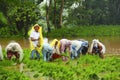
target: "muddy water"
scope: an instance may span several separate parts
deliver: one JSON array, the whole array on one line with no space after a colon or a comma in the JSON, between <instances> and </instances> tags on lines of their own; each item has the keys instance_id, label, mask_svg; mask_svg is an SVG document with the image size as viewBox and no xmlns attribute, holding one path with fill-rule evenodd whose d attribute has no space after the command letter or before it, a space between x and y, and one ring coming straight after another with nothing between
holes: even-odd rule
<instances>
[{"instance_id":1,"label":"muddy water","mask_svg":"<svg viewBox=\"0 0 120 80\"><path fill-rule=\"evenodd\" d=\"M15 41L18 42L21 46L23 48L29 48L29 39L22 38L20 39L11 39L3 38L5 39L0 38L0 45L3 47L1 48L5 48L9 42L10 44L11 41Z\"/></svg>"},{"instance_id":2,"label":"muddy water","mask_svg":"<svg viewBox=\"0 0 120 80\"><path fill-rule=\"evenodd\" d=\"M106 47L106 53L109 53L120 54L120 37L81 37L79 38L74 38L75 39L84 39L89 41L89 44L91 44L92 40L95 39L99 39ZM0 37L0 44L4 49L8 43L13 40L19 43L22 47L23 48L29 48L29 40L27 39L21 38L23 39L1 39ZM70 40L73 40L73 37L72 39ZM50 41L52 41L51 39Z\"/></svg>"}]
</instances>

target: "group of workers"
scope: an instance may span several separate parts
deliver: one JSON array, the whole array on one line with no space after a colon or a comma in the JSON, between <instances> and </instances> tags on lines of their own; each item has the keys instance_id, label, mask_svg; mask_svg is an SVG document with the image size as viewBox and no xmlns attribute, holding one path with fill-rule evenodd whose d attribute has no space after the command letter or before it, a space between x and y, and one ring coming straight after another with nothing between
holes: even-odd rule
<instances>
[{"instance_id":1,"label":"group of workers","mask_svg":"<svg viewBox=\"0 0 120 80\"><path fill-rule=\"evenodd\" d=\"M49 43L48 38L43 38L42 33L42 27L37 24L35 24L28 33L29 37L31 53L30 54L30 59L33 60L31 59L36 59L40 60L40 54L42 51L43 60L45 61L49 61L54 60L58 58L62 58L62 60L66 60L65 56L62 54L67 54L68 52L69 57L72 59L79 58L81 54L84 55L87 53L93 54L97 54L102 58L104 58L104 54L106 49L104 45L97 39L93 39L93 40L90 47L90 51L88 53L89 44L87 40L82 40L84 39L78 40L71 40L64 38L59 40L55 39ZM7 58L10 59L13 57L11 56L15 56L17 60L22 61L24 54L23 56L23 51L20 45L16 42L12 42L8 44L6 48ZM1 45L0 48L0 60L3 60L2 49Z\"/></svg>"},{"instance_id":2,"label":"group of workers","mask_svg":"<svg viewBox=\"0 0 120 80\"><path fill-rule=\"evenodd\" d=\"M48 41L48 38L43 38L42 33L42 27L41 27L37 24L36 23L28 33L30 37L29 39L30 41L31 52L30 59L32 59L37 58L39 61L40 57L40 52L42 51L43 56L43 60L46 61L54 60L55 59L63 57L61 55L64 53L68 52L70 56L71 59L79 58L81 54L84 55L88 52L89 45L88 41L84 40L71 40L64 38L59 40L55 39L53 41L52 40L50 44ZM92 42L91 46L90 47L90 52L88 53L95 54L100 54L98 55L102 58L104 58L104 55L103 55L105 52L105 47L98 39L94 39ZM35 56L36 53L36 58Z\"/></svg>"}]
</instances>

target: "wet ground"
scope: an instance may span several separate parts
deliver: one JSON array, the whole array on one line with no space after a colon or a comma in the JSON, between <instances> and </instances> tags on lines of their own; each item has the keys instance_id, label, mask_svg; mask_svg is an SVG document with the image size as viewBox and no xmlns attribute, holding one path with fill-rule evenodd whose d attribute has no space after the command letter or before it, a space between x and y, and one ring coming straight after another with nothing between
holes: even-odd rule
<instances>
[{"instance_id":1,"label":"wet ground","mask_svg":"<svg viewBox=\"0 0 120 80\"><path fill-rule=\"evenodd\" d=\"M114 56L118 55L116 56L120 57L120 37L86 37L82 38L75 38L76 39L84 39L89 41L89 44L91 44L92 40L95 39L95 38L100 40L106 47L106 51L107 55L106 53L105 56L109 56L110 57L116 55ZM44 74L37 72L39 71L33 71L27 67L23 62L22 64L14 65L7 67L5 68L9 70L13 70L13 69L17 71L23 72L25 75L26 77L27 75L30 79L31 80L54 80L48 77L42 75ZM29 50L29 40L27 39L22 38L24 39L1 39L0 37L0 44L2 47L4 49L10 41L14 41L13 40L17 42L21 45L22 48L28 48ZM73 39L73 38L71 39L72 41ZM50 42L52 41L51 39ZM109 54L110 53L112 54Z\"/></svg>"},{"instance_id":2,"label":"wet ground","mask_svg":"<svg viewBox=\"0 0 120 80\"><path fill-rule=\"evenodd\" d=\"M113 55L113 53L117 55L118 54L120 54L120 37L118 36L116 37L87 37L73 38L69 39L71 40L80 39L84 39L89 41L89 44L91 44L92 40L95 39L99 39L106 47L106 53L112 53ZM4 39L0 38L0 46L1 44L2 48L5 48L9 42L14 40L15 41L19 43L22 47L23 48L29 48L29 40L27 39L22 38L24 39ZM49 42L53 41L51 40L53 39L49 40Z\"/></svg>"}]
</instances>

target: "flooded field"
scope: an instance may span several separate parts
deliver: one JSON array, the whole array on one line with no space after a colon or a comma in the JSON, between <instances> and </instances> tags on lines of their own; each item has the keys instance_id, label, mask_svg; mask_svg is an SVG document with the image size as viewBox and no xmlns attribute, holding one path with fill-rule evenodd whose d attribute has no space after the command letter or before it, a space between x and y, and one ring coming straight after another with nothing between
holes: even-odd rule
<instances>
[{"instance_id":1,"label":"flooded field","mask_svg":"<svg viewBox=\"0 0 120 80\"><path fill-rule=\"evenodd\" d=\"M75 39L71 38L71 40L78 39L83 39L88 40L90 45L91 45L92 40L95 39L99 39L106 47L106 53L109 53L120 54L120 37L119 36L117 37L87 37L73 38ZM14 40L15 41L19 43L22 47L23 48L29 48L29 39L23 39L25 38L21 39L4 39L0 38L0 44L2 47L3 48L7 47L6 46L9 42ZM49 42L53 41L51 40L53 39L49 40Z\"/></svg>"},{"instance_id":2,"label":"flooded field","mask_svg":"<svg viewBox=\"0 0 120 80\"><path fill-rule=\"evenodd\" d=\"M98 56L90 56L92 55L81 56L81 58L74 60L70 60L66 62L64 62L60 60L53 62L44 62L41 57L40 61L35 60L31 60L29 59L29 55L27 54L23 55L25 56L23 63L14 65L13 62L6 60L6 59L0 62L0 69L1 67L0 75L0 79L4 80L8 80L8 79L12 80L16 80L17 78L21 80L63 80L63 78L69 80L79 80L77 79L86 80L93 80L95 75L96 77L96 79L94 80L103 80L101 79L108 80L120 80L120 70L119 68L120 64L118 64L120 61L120 37L94 37L96 38L90 37L86 37L82 38L74 38L77 39L83 39L88 40L90 45L93 39L99 39L106 47L106 53L108 54L105 54L106 58L104 59L98 58ZM0 44L2 47L4 49L10 41L14 41L13 40L17 42L21 45L24 50L25 53L29 53L28 48L29 49L29 41L30 40L22 38L24 39L0 39ZM51 42L52 40L52 39L48 41ZM69 40L74 40L73 38ZM104 76L103 74L104 72ZM85 74L87 75L84 75Z\"/></svg>"}]
</instances>

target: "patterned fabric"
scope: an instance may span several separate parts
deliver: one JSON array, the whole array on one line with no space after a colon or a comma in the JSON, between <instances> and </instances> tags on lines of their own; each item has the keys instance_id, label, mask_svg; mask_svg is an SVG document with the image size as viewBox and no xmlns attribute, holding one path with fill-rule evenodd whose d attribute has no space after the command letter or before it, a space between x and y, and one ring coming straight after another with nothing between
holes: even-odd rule
<instances>
[{"instance_id":1,"label":"patterned fabric","mask_svg":"<svg viewBox=\"0 0 120 80\"><path fill-rule=\"evenodd\" d=\"M67 39L61 39L60 42L60 52L62 53L66 52L67 47L69 49L69 53L70 51L71 41Z\"/></svg>"}]
</instances>

